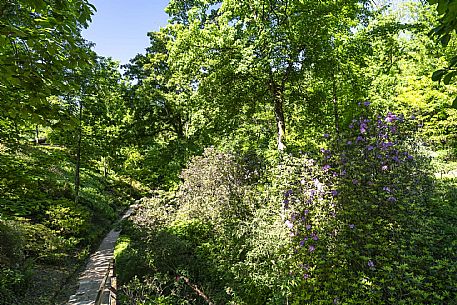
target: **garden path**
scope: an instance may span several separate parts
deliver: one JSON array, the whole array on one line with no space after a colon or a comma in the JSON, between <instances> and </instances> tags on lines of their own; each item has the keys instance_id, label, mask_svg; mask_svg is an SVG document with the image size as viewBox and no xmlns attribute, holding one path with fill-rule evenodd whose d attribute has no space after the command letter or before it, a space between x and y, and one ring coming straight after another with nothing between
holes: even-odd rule
<instances>
[{"instance_id":1,"label":"garden path","mask_svg":"<svg viewBox=\"0 0 457 305\"><path fill-rule=\"evenodd\" d=\"M99 293L103 293L106 282L111 280L113 269L112 265L114 257L114 248L117 240L120 234L120 230L112 229L106 236L101 243L97 251L92 254L86 267L79 277L79 287L76 293L71 296L67 304L70 305L94 305L99 297ZM120 220L128 218L138 206L132 204ZM109 304L108 298L101 298L101 304Z\"/></svg>"}]
</instances>

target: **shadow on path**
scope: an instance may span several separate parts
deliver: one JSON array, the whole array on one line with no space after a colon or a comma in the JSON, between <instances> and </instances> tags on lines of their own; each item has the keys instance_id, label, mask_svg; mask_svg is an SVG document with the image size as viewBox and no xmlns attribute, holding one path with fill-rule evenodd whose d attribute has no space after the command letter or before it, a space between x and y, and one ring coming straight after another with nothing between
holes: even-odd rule
<instances>
[{"instance_id":1,"label":"shadow on path","mask_svg":"<svg viewBox=\"0 0 457 305\"><path fill-rule=\"evenodd\" d=\"M71 296L67 304L70 305L91 305L95 304L97 298L100 290L105 284L107 274L110 272L111 264L114 258L114 248L117 240L120 234L120 230L113 229L105 237L96 252L92 254L86 267L79 277L79 287L76 293ZM128 218L137 207L136 205L131 205L121 220Z\"/></svg>"}]
</instances>

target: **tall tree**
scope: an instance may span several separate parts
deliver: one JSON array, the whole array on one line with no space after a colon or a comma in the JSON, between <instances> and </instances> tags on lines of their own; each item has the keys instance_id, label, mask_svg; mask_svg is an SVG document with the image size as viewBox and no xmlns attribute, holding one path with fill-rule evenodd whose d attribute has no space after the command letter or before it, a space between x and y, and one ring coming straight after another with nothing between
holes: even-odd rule
<instances>
[{"instance_id":1,"label":"tall tree","mask_svg":"<svg viewBox=\"0 0 457 305\"><path fill-rule=\"evenodd\" d=\"M253 104L259 101L272 109L276 127L277 150L284 151L286 141L286 128L285 105L294 103L289 94L290 88L302 80L305 74L321 65L329 65L327 57L340 33L349 33L354 20L361 12L362 7L358 1L322 1L318 3L314 1L236 1L228 0L221 2L219 6L214 6L214 2L206 2L206 6L193 7L187 14L187 22L177 27L176 37L170 48L170 64L177 74L187 74L189 86L195 86L209 104L213 100L223 101L222 106L233 104L235 100L228 100L218 95L224 90L214 90L215 86L229 83L234 95L240 95L241 105L249 102L242 98L248 96L242 91L246 88L255 91ZM211 4L214 9L212 13L208 12ZM238 104L233 115L237 114L236 110L242 108Z\"/></svg>"},{"instance_id":2,"label":"tall tree","mask_svg":"<svg viewBox=\"0 0 457 305\"><path fill-rule=\"evenodd\" d=\"M178 84L170 82L171 72L167 61L168 57L167 42L171 39L167 31L163 30L158 32L152 32L148 33L150 40L150 45L147 49L145 55L138 55L125 66L127 69L126 75L132 80L137 83L132 86L131 93L133 114L135 119L135 125L131 132L135 132L137 137L141 136L143 141L147 138L151 139L160 134L168 133L181 139L186 138L185 129L188 119L188 114L186 108L186 102L189 97L188 92Z\"/></svg>"},{"instance_id":3,"label":"tall tree","mask_svg":"<svg viewBox=\"0 0 457 305\"><path fill-rule=\"evenodd\" d=\"M147 166L154 169L156 176L155 181L162 180L167 176L177 176L180 169L184 164L194 142L198 142L201 135L200 128L195 128L195 118L199 115L199 110L192 106L193 102L193 93L191 88L184 86L177 79L173 79L171 70L168 62L169 54L167 46L168 42L174 39L169 29L163 29L157 32L149 32L150 44L144 55L139 54L126 65L126 76L133 82L127 90L128 107L131 113L130 127L125 129L125 136L131 140L132 147L130 149L139 153L147 160ZM169 158L170 154L175 156L174 160Z\"/></svg>"}]
</instances>

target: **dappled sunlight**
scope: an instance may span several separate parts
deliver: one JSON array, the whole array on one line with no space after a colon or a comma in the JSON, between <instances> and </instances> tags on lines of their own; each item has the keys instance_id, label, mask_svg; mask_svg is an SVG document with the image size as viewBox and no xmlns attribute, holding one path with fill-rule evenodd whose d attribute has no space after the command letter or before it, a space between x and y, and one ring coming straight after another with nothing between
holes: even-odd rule
<instances>
[{"instance_id":1,"label":"dappled sunlight","mask_svg":"<svg viewBox=\"0 0 457 305\"><path fill-rule=\"evenodd\" d=\"M454 304L457 297L457 33L457 7L454 0L379 0L155 0L119 1L85 0L6 0L0 6L0 305L102 304L233 305ZM129 39L129 44L110 45L113 57L100 56L99 47L112 39ZM143 46L120 63L115 52L138 48L134 38L143 35ZM106 21L106 33L89 41L84 39Z\"/></svg>"}]
</instances>

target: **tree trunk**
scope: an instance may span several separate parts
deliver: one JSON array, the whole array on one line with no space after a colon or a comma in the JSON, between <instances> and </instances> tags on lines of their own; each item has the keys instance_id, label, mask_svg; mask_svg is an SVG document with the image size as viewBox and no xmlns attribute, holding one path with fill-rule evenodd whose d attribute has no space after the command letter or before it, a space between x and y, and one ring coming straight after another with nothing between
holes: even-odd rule
<instances>
[{"instance_id":1,"label":"tree trunk","mask_svg":"<svg viewBox=\"0 0 457 305\"><path fill-rule=\"evenodd\" d=\"M283 105L284 104L283 99L283 93L278 87L274 80L271 77L270 82L270 90L273 96L274 104L274 110L277 129L277 146L279 152L283 152L286 147L285 144L285 136L286 128L284 116Z\"/></svg>"},{"instance_id":2,"label":"tree trunk","mask_svg":"<svg viewBox=\"0 0 457 305\"><path fill-rule=\"evenodd\" d=\"M35 145L39 145L39 127L38 125L34 126L36 127L35 130Z\"/></svg>"},{"instance_id":3,"label":"tree trunk","mask_svg":"<svg viewBox=\"0 0 457 305\"><path fill-rule=\"evenodd\" d=\"M81 153L82 131L82 112L83 110L82 103L80 100L79 111L79 125L77 137L77 146L76 157L75 178L75 204L78 204L79 199L80 183L80 173L81 157Z\"/></svg>"},{"instance_id":4,"label":"tree trunk","mask_svg":"<svg viewBox=\"0 0 457 305\"><path fill-rule=\"evenodd\" d=\"M108 177L108 167L109 169L108 161L108 157L102 157L103 159L103 174L105 179L109 178Z\"/></svg>"},{"instance_id":5,"label":"tree trunk","mask_svg":"<svg viewBox=\"0 0 457 305\"><path fill-rule=\"evenodd\" d=\"M332 89L333 99L334 121L336 134L339 138L340 125L339 127L339 115L338 104L337 89L337 85L335 75L333 72L332 83Z\"/></svg>"},{"instance_id":6,"label":"tree trunk","mask_svg":"<svg viewBox=\"0 0 457 305\"><path fill-rule=\"evenodd\" d=\"M283 108L283 101L281 96L276 96L275 99L275 115L277 126L277 143L278 151L282 152L285 148L285 132L286 128L285 123Z\"/></svg>"},{"instance_id":7,"label":"tree trunk","mask_svg":"<svg viewBox=\"0 0 457 305\"><path fill-rule=\"evenodd\" d=\"M176 120L175 128L177 135L178 139L183 139L185 138L184 127L184 123L181 116L179 115L177 115Z\"/></svg>"}]
</instances>

